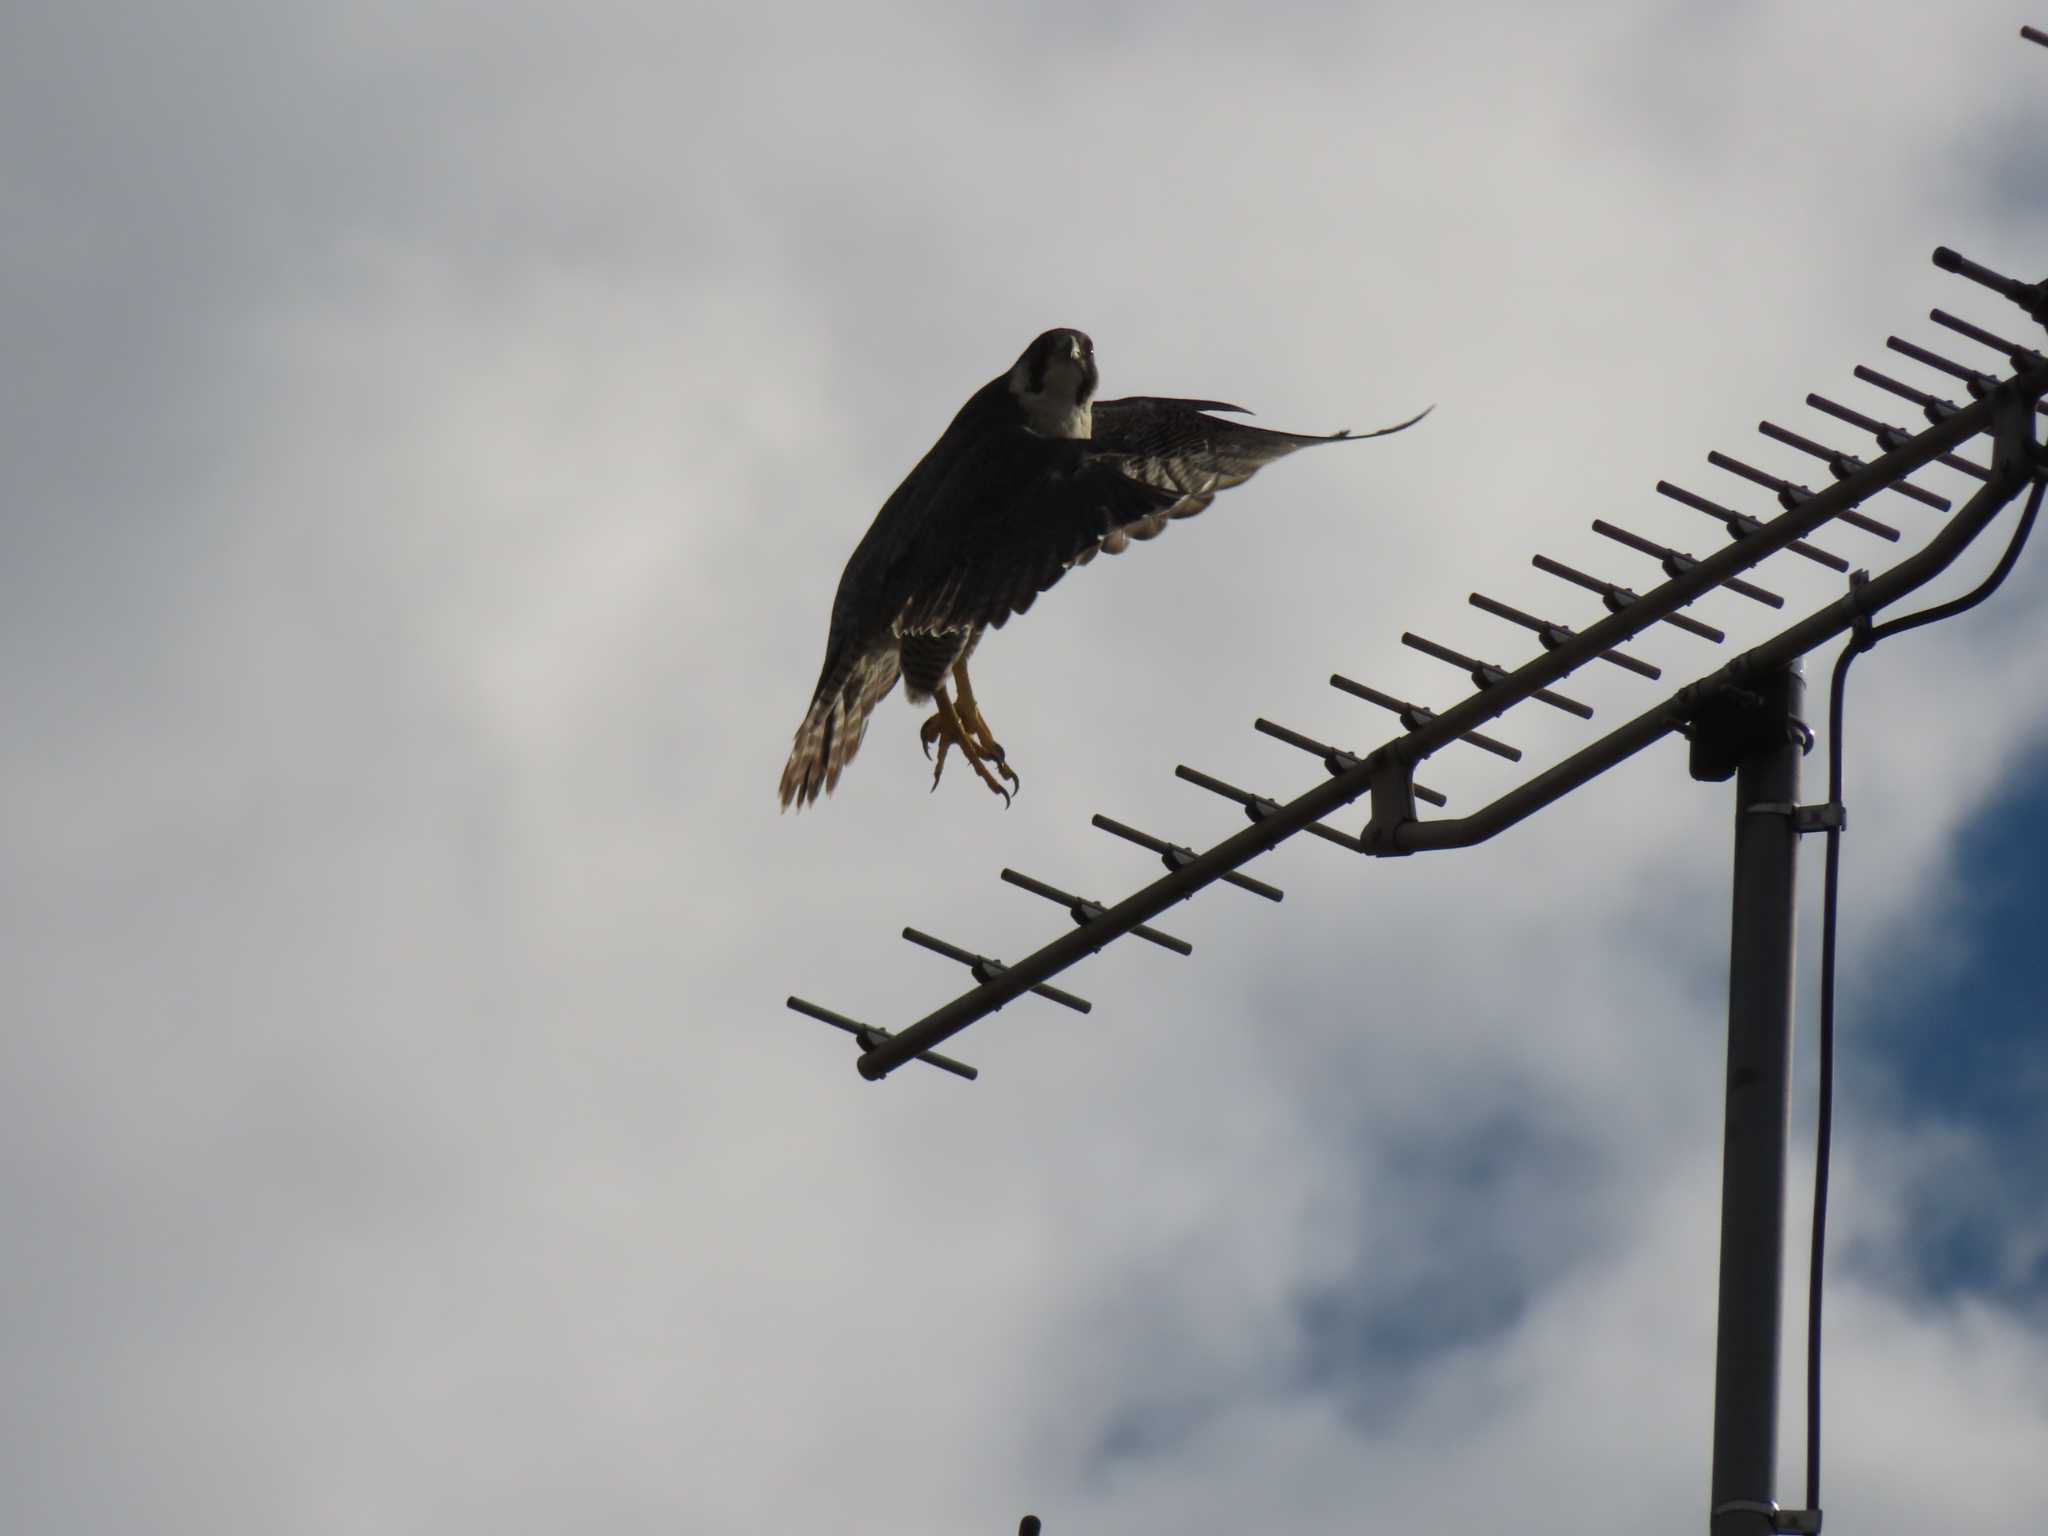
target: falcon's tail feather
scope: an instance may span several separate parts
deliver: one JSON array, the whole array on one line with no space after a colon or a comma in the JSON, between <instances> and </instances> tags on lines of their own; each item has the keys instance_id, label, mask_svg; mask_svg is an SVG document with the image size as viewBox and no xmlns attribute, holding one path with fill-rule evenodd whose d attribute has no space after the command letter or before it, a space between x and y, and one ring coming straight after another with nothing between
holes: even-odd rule
<instances>
[{"instance_id":1,"label":"falcon's tail feather","mask_svg":"<svg viewBox=\"0 0 2048 1536\"><path fill-rule=\"evenodd\" d=\"M794 738L792 750L780 779L779 798L784 811L794 804L799 809L835 789L842 772L858 752L872 711L895 685L899 670L895 652L876 652L862 657L839 669L820 686Z\"/></svg>"}]
</instances>

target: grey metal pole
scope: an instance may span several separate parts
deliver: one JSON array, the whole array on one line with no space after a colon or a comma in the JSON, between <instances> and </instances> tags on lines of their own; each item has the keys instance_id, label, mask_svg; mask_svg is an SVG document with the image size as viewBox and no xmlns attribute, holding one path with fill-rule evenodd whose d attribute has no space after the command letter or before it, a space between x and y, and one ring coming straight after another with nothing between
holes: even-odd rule
<instances>
[{"instance_id":1,"label":"grey metal pole","mask_svg":"<svg viewBox=\"0 0 2048 1536\"><path fill-rule=\"evenodd\" d=\"M1794 816L1800 789L1804 680L1796 664L1758 680L1756 705L1744 711L1737 768L1723 1186L1710 1529L1712 1536L1758 1536L1778 1529L1774 1506L1788 1125L1788 1087L1793 1029L1796 861L1798 836Z\"/></svg>"}]
</instances>

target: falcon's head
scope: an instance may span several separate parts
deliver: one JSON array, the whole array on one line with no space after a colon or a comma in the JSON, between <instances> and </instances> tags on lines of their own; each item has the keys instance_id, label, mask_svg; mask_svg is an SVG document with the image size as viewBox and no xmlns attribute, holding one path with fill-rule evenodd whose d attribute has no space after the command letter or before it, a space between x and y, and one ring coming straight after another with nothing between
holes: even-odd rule
<instances>
[{"instance_id":1,"label":"falcon's head","mask_svg":"<svg viewBox=\"0 0 2048 1536\"><path fill-rule=\"evenodd\" d=\"M1024 351L1008 375L1009 392L1022 408L1028 428L1042 437L1089 438L1092 434L1091 402L1098 380L1091 339L1080 331L1062 328L1044 332Z\"/></svg>"}]
</instances>

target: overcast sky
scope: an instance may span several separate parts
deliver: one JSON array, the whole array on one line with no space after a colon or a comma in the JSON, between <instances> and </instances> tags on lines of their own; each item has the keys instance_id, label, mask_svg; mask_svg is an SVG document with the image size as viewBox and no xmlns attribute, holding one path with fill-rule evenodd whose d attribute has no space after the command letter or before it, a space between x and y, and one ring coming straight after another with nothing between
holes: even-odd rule
<instances>
[{"instance_id":1,"label":"overcast sky","mask_svg":"<svg viewBox=\"0 0 2048 1536\"><path fill-rule=\"evenodd\" d=\"M1199 845L1242 825L1235 809L1170 776L1180 761L1276 796L1315 782L1315 762L1249 730L1258 715L1362 748L1396 727L1325 685L1332 670L1445 706L1459 674L1397 644L1404 629L1510 664L1530 638L1464 605L1473 589L1582 625L1598 603L1531 570L1537 552L1646 587L1655 567L1588 531L1595 516L1704 553L1720 530L1651 491L1660 476L1761 514L1770 501L1704 464L1714 447L1806 480L1816 466L1753 435L1760 417L1867 451L1800 403L1814 389L1898 422L1911 408L1851 380L1898 333L1997 366L1924 319L1936 303L2024 337L2017 310L1927 264L1937 243L2032 279L2048 246L2048 58L1997 4L914 6L116 4L12 7L0 21L0 978L0 1527L30 1533L1007 1532L1034 1509L1049 1533L1696 1530L1706 1518L1731 801L1667 743L1490 846L1385 863L1305 842L1261 862L1283 905L1220 889L1161 920L1195 956L1124 944L1070 976L1091 1017L1027 999L957 1041L979 1083L919 1070L865 1085L846 1037L783 1010L788 992L894 1027L953 996L966 974L896 937L906 922L1012 958L1065 927L1055 907L996 883L1002 866L1108 899L1158 866L1086 824L1096 811ZM2048 1055L2038 919L2048 898L2048 554L2034 549L1993 606L1864 660L1853 684L1827 1474L1831 1530L2034 1533L2048 1521ZM980 651L976 683L1024 785L1007 811L956 766L933 795L910 707L891 697L834 800L782 817L773 786L814 681L837 572L877 506L970 392L1052 324L1094 335L1106 392L1227 398L1306 432L1436 414L1405 436L1295 457L1161 540L1082 571ZM1516 782L1515 769L1460 749L1425 775L1467 811ZM1541 764L1589 736L1532 704L1497 729ZM1605 728L1654 696L1607 667L1574 681ZM1669 629L1635 647L1678 680L1717 653ZM1770 632L1765 611L1722 594L1699 609L1739 644ZM1780 1502L1799 1503L1797 1374L1788 1371ZM1783 558L1762 579L1810 606L1838 579ZM1841 529L1825 541L1861 565L1891 552ZM1811 1009L1801 1022L1800 1146L1810 1102ZM1910 547L1935 514L1887 497ZM1812 940L1819 847L1801 870Z\"/></svg>"}]
</instances>

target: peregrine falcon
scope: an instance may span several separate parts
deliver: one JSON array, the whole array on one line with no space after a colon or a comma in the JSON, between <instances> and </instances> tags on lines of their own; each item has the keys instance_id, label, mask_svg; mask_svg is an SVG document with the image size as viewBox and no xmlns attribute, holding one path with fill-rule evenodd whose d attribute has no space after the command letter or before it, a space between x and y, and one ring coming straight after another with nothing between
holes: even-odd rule
<instances>
[{"instance_id":1,"label":"peregrine falcon","mask_svg":"<svg viewBox=\"0 0 2048 1536\"><path fill-rule=\"evenodd\" d=\"M1159 534L1170 521L1194 515L1268 463L1307 445L1356 438L1346 431L1326 437L1269 431L1209 415L1243 410L1221 402L1147 397L1094 401L1098 375L1091 339L1075 329L1053 329L1036 338L1007 372L980 388L883 506L846 566L835 597L820 678L779 783L782 807L806 804L831 791L860 746L871 713L901 677L911 703L934 702L919 735L928 755L936 743L935 789L951 747L1006 804L1019 780L981 714L966 667L985 630L1024 612L1069 569ZM1425 413L1359 438L1387 435L1415 424Z\"/></svg>"}]
</instances>

